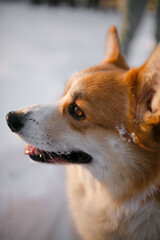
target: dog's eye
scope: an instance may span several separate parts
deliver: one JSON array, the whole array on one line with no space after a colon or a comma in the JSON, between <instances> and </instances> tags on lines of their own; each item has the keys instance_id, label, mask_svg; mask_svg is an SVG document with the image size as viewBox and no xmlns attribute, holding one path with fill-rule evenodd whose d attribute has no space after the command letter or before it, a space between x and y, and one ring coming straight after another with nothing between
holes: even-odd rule
<instances>
[{"instance_id":1,"label":"dog's eye","mask_svg":"<svg viewBox=\"0 0 160 240\"><path fill-rule=\"evenodd\" d=\"M83 111L75 104L71 104L69 108L69 112L75 119L79 119L80 120L85 119L85 115Z\"/></svg>"}]
</instances>

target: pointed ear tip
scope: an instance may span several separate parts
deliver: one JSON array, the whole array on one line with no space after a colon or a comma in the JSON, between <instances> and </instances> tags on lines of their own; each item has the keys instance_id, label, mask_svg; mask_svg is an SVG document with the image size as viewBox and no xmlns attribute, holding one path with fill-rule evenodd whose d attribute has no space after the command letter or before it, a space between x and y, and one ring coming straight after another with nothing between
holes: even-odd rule
<instances>
[{"instance_id":1,"label":"pointed ear tip","mask_svg":"<svg viewBox=\"0 0 160 240\"><path fill-rule=\"evenodd\" d=\"M115 25L112 25L112 27L111 25L109 29L108 32L117 33L117 29Z\"/></svg>"}]
</instances>

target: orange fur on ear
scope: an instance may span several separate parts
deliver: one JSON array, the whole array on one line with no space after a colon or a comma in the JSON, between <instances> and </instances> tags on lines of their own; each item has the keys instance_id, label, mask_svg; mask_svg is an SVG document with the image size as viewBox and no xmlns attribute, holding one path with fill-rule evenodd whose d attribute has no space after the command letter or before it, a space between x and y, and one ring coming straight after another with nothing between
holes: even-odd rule
<instances>
[{"instance_id":1,"label":"orange fur on ear","mask_svg":"<svg viewBox=\"0 0 160 240\"><path fill-rule=\"evenodd\" d=\"M156 114L160 114L160 65L160 46L158 46L154 53L151 56L142 67L135 69L137 73L137 90L136 92L137 98L136 100L141 108L143 104L146 108L146 110L150 112L150 118L156 118L154 117L158 115Z\"/></svg>"},{"instance_id":2,"label":"orange fur on ear","mask_svg":"<svg viewBox=\"0 0 160 240\"><path fill-rule=\"evenodd\" d=\"M156 139L154 140L160 139L159 132L160 134L160 65L159 67L160 61L160 46L158 46L154 53L151 56L141 67L131 70L127 73L128 77L128 81L130 94L130 111L131 119L136 126L137 130L144 140L144 133L147 141L151 143L152 138Z\"/></svg>"},{"instance_id":3,"label":"orange fur on ear","mask_svg":"<svg viewBox=\"0 0 160 240\"><path fill-rule=\"evenodd\" d=\"M106 47L105 45L106 50L105 61L104 59L103 63L105 62L109 63L113 63L120 67L124 69L129 69L129 68L124 58L121 53L120 49L120 45L118 36L116 27L114 25L109 28L106 39Z\"/></svg>"}]
</instances>

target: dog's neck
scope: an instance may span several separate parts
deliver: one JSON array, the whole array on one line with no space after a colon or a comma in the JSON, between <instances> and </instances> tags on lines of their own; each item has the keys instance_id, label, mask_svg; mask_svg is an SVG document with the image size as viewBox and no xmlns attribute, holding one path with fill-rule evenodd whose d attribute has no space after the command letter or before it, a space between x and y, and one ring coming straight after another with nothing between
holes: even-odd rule
<instances>
[{"instance_id":1,"label":"dog's neck","mask_svg":"<svg viewBox=\"0 0 160 240\"><path fill-rule=\"evenodd\" d=\"M110 196L112 202L117 206L121 205L128 206L128 208L138 208L140 205L152 200L159 192L160 180L160 176L158 172L156 176L152 170L156 167L152 166L153 162L150 165L150 159L155 159L154 166L159 162L158 156L159 152L150 152L138 146L136 142L136 138L134 134L129 134L126 129L122 126L118 126L117 129L120 136L120 140L115 136L109 136L107 140L106 148L106 157L100 161L96 161L93 163L93 167L88 166L87 168L89 172L88 174L91 174L93 178L90 182L97 181L103 185L104 189L108 192L108 196ZM148 168L148 172L144 171L142 163L147 164ZM97 165L96 166L96 162L103 164L101 166ZM112 163L108 168L107 162ZM108 162L108 157L110 159ZM104 146L101 147L104 149Z\"/></svg>"},{"instance_id":2,"label":"dog's neck","mask_svg":"<svg viewBox=\"0 0 160 240\"><path fill-rule=\"evenodd\" d=\"M93 194L93 198L95 195L95 199L100 197L101 201L102 201L102 205L106 203L107 206L112 205L113 209L119 209L123 214L123 209L125 212L127 211L134 214L138 209L152 201L156 200L159 196L160 188L159 189L160 183L160 179L155 177L155 181L148 185L142 189L134 193L135 190L126 186L121 183L121 181L118 182L118 178L116 183L115 181L115 186L113 186L113 184L101 182L100 180L94 178L94 177L86 168L84 171L84 167L80 166L80 172L82 183L83 181L84 188L86 188L86 193L87 191L91 194ZM85 179L90 179L86 182ZM84 176L87 174L89 176ZM141 182L138 184L141 185Z\"/></svg>"}]
</instances>

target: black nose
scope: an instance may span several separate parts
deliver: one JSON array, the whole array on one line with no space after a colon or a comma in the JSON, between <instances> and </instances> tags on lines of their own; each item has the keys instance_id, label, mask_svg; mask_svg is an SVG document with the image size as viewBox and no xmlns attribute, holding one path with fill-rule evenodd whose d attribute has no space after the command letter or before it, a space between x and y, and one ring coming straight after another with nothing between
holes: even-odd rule
<instances>
[{"instance_id":1,"label":"black nose","mask_svg":"<svg viewBox=\"0 0 160 240\"><path fill-rule=\"evenodd\" d=\"M24 113L16 111L12 111L10 112L6 115L6 117L7 123L10 128L13 132L17 132L22 128L24 124L23 125L24 117Z\"/></svg>"}]
</instances>

